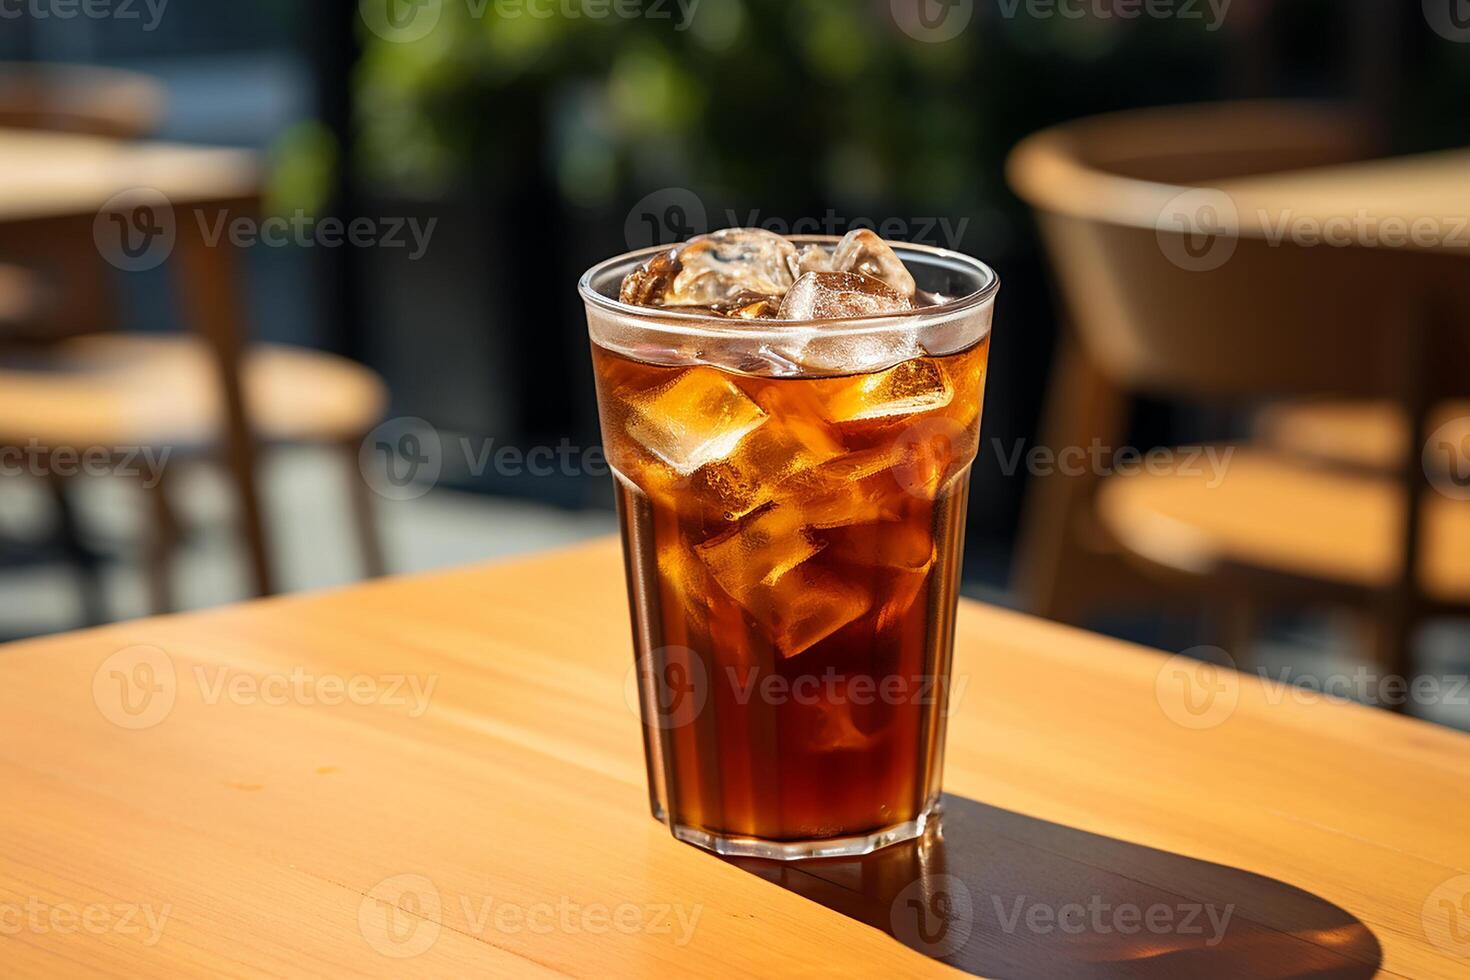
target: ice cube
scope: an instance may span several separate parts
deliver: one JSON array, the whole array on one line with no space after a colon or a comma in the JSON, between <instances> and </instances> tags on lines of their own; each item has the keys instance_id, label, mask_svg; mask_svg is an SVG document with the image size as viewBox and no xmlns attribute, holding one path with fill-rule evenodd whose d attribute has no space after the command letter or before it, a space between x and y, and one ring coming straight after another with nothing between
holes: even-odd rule
<instances>
[{"instance_id":1,"label":"ice cube","mask_svg":"<svg viewBox=\"0 0 1470 980\"><path fill-rule=\"evenodd\" d=\"M692 555L675 530L666 539L659 541L656 547L656 559L660 585L664 594L661 602L683 609L686 616L694 623L704 624L708 617L707 596L712 586L708 583L709 574L705 566Z\"/></svg>"},{"instance_id":2,"label":"ice cube","mask_svg":"<svg viewBox=\"0 0 1470 980\"><path fill-rule=\"evenodd\" d=\"M824 415L829 421L842 423L910 416L918 413L940 409L950 404L954 396L954 387L942 366L933 358L916 358L902 363L888 370L863 375L830 392L824 403Z\"/></svg>"},{"instance_id":3,"label":"ice cube","mask_svg":"<svg viewBox=\"0 0 1470 980\"><path fill-rule=\"evenodd\" d=\"M872 316L912 310L912 303L881 280L861 274L845 272L807 272L793 284L784 297L777 316L784 320L806 320Z\"/></svg>"},{"instance_id":4,"label":"ice cube","mask_svg":"<svg viewBox=\"0 0 1470 980\"><path fill-rule=\"evenodd\" d=\"M803 274L811 272L834 272L832 253L819 244L809 244L800 250L798 258L798 274Z\"/></svg>"},{"instance_id":5,"label":"ice cube","mask_svg":"<svg viewBox=\"0 0 1470 980\"><path fill-rule=\"evenodd\" d=\"M903 297L912 299L916 291L915 280L889 245L870 229L855 229L847 234L838 245L833 255L831 268L835 271L859 273L882 281Z\"/></svg>"},{"instance_id":6,"label":"ice cube","mask_svg":"<svg viewBox=\"0 0 1470 980\"><path fill-rule=\"evenodd\" d=\"M760 590L772 587L794 568L815 554L821 548L801 525L799 512L792 507L773 506L754 515L730 532L696 546L696 551L721 587L735 599L748 607L759 598Z\"/></svg>"},{"instance_id":7,"label":"ice cube","mask_svg":"<svg viewBox=\"0 0 1470 980\"><path fill-rule=\"evenodd\" d=\"M675 294L693 292L695 283L706 279L706 290L719 281L736 285L736 290L778 296L786 292L794 283L798 260L796 248L788 239L763 229L731 228L695 237L686 244L680 254L683 269L674 283Z\"/></svg>"},{"instance_id":8,"label":"ice cube","mask_svg":"<svg viewBox=\"0 0 1470 980\"><path fill-rule=\"evenodd\" d=\"M840 455L844 449L822 423L793 411L784 411L776 401L762 397L770 417L769 421L744 439L728 457L709 464L698 471L691 483L692 493L707 493L717 500L724 520L737 520L771 500L778 484Z\"/></svg>"},{"instance_id":9,"label":"ice cube","mask_svg":"<svg viewBox=\"0 0 1470 980\"><path fill-rule=\"evenodd\" d=\"M808 564L799 566L769 587L760 589L746 607L763 627L776 649L787 658L795 657L847 626L868 612L872 604L871 590L844 581L831 573Z\"/></svg>"},{"instance_id":10,"label":"ice cube","mask_svg":"<svg viewBox=\"0 0 1470 980\"><path fill-rule=\"evenodd\" d=\"M896 326L879 332L853 333L825 330L818 326L793 328L792 333L772 342L774 351L782 359L799 365L799 371L829 374L859 374L880 371L924 354L916 330L898 330Z\"/></svg>"},{"instance_id":11,"label":"ice cube","mask_svg":"<svg viewBox=\"0 0 1470 980\"><path fill-rule=\"evenodd\" d=\"M888 574L878 592L880 604L875 621L876 628L882 630L895 622L909 610L929 579L937 552L929 526L906 521L893 524L869 524L846 527L829 533L825 551L832 558L858 568L880 569Z\"/></svg>"},{"instance_id":12,"label":"ice cube","mask_svg":"<svg viewBox=\"0 0 1470 980\"><path fill-rule=\"evenodd\" d=\"M735 301L717 308L717 312L729 317L741 319L774 319L779 311L781 296L764 296L746 293L740 295Z\"/></svg>"},{"instance_id":13,"label":"ice cube","mask_svg":"<svg viewBox=\"0 0 1470 980\"><path fill-rule=\"evenodd\" d=\"M950 411L962 425L968 426L977 422L982 408L987 377L988 349L976 349L949 361L952 385L961 399Z\"/></svg>"},{"instance_id":14,"label":"ice cube","mask_svg":"<svg viewBox=\"0 0 1470 980\"><path fill-rule=\"evenodd\" d=\"M804 741L813 749L828 751L861 750L872 748L882 731L872 733L865 732L857 720L858 713L886 719L892 712L883 711L873 712L871 706L856 703L874 698L870 692L859 689L848 680L840 685L831 697L820 699L809 707L808 716L814 729Z\"/></svg>"},{"instance_id":15,"label":"ice cube","mask_svg":"<svg viewBox=\"0 0 1470 980\"><path fill-rule=\"evenodd\" d=\"M681 476L688 476L703 466L731 455L743 439L767 422L768 414L723 373L713 368L696 367L682 373L672 382L651 392L629 398L630 410L625 428L630 437Z\"/></svg>"},{"instance_id":16,"label":"ice cube","mask_svg":"<svg viewBox=\"0 0 1470 980\"><path fill-rule=\"evenodd\" d=\"M795 246L783 237L761 229L727 229L695 237L680 247L658 254L624 278L619 299L635 305L700 308L745 318L769 315L774 305L763 304L762 300L781 297L793 285L798 261Z\"/></svg>"},{"instance_id":17,"label":"ice cube","mask_svg":"<svg viewBox=\"0 0 1470 980\"><path fill-rule=\"evenodd\" d=\"M785 657L794 657L866 613L873 602L869 593L807 563L822 547L802 523L799 509L777 504L755 513L730 533L695 547L717 583L749 613L775 648Z\"/></svg>"},{"instance_id":18,"label":"ice cube","mask_svg":"<svg viewBox=\"0 0 1470 980\"><path fill-rule=\"evenodd\" d=\"M916 498L933 500L941 490L961 474L974 458L979 433L975 426L965 426L953 418L941 413L922 416L916 421L903 427L896 437L894 448L902 459L892 472L906 492Z\"/></svg>"},{"instance_id":19,"label":"ice cube","mask_svg":"<svg viewBox=\"0 0 1470 980\"><path fill-rule=\"evenodd\" d=\"M655 255L625 277L621 285L619 298L621 302L632 305L647 306L662 305L663 299L672 287L672 283L682 267L678 257L679 247Z\"/></svg>"},{"instance_id":20,"label":"ice cube","mask_svg":"<svg viewBox=\"0 0 1470 980\"><path fill-rule=\"evenodd\" d=\"M848 453L793 476L777 487L777 498L800 510L803 524L816 530L900 519L906 499L902 487L893 474L893 468L901 459L892 449L886 447Z\"/></svg>"},{"instance_id":21,"label":"ice cube","mask_svg":"<svg viewBox=\"0 0 1470 980\"><path fill-rule=\"evenodd\" d=\"M875 619L875 629L884 631L904 616L913 606L928 579L927 570L918 572L907 572L897 575L890 586L885 592L882 604Z\"/></svg>"},{"instance_id":22,"label":"ice cube","mask_svg":"<svg viewBox=\"0 0 1470 980\"><path fill-rule=\"evenodd\" d=\"M897 523L869 523L844 527L836 530L826 536L829 557L860 567L878 568L907 573L925 573L931 566L935 557L935 543L928 523L901 522Z\"/></svg>"},{"instance_id":23,"label":"ice cube","mask_svg":"<svg viewBox=\"0 0 1470 980\"><path fill-rule=\"evenodd\" d=\"M740 519L772 501L776 487L784 481L840 455L845 448L821 419L814 399L802 395L803 387L794 385L784 389L767 386L757 390L757 405L767 416L759 426L748 432L727 454L715 456L687 473L675 471L663 457L673 454L666 450L659 454L622 451L609 458L635 485L658 499L661 505L697 522L711 533L718 533L719 525ZM696 453L692 459L686 451L687 467L710 455Z\"/></svg>"}]
</instances>

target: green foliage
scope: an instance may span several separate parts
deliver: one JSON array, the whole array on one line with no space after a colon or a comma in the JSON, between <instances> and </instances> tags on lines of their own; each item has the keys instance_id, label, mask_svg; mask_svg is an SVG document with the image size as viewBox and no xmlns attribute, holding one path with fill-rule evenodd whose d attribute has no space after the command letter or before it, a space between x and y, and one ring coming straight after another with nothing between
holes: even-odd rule
<instances>
[{"instance_id":1,"label":"green foliage","mask_svg":"<svg viewBox=\"0 0 1470 980\"><path fill-rule=\"evenodd\" d=\"M265 206L270 214L289 215L298 210L314 215L319 214L328 201L339 165L340 152L336 138L326 126L316 121L305 121L290 127L276 140L271 153L271 169Z\"/></svg>"},{"instance_id":2,"label":"green foliage","mask_svg":"<svg viewBox=\"0 0 1470 980\"><path fill-rule=\"evenodd\" d=\"M520 4L444 0L439 24L425 38L411 43L388 42L364 29L365 54L357 75L361 138L356 150L362 172L406 190L435 193L454 183L511 184L525 177L527 149L547 150L553 158L529 162L555 177L566 200L589 206L609 203L621 193L670 184L720 190L776 208L783 202L943 202L946 214L984 206L998 191L974 175L998 172L1003 152L1023 133L1053 120L1038 117L1036 105L1092 109L1100 94L1090 78L1122 75L1143 92L1146 81L1126 66L1142 46L1159 65L1189 65L1197 79L1220 37L1177 25L1126 31L1117 21L1001 19L990 4L977 2L975 20L957 40L935 44L912 39L893 22L887 0L699 0L686 24L673 0L647 0L639 17L530 16ZM588 10L577 0L531 0L541 10ZM1176 84L1148 102L1188 99L1187 85Z\"/></svg>"}]
</instances>

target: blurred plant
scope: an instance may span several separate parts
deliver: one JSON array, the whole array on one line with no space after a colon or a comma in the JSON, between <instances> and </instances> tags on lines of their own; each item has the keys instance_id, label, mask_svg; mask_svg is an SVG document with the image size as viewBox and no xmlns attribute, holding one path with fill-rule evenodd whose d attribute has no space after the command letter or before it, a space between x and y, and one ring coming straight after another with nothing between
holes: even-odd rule
<instances>
[{"instance_id":1,"label":"blurred plant","mask_svg":"<svg viewBox=\"0 0 1470 980\"><path fill-rule=\"evenodd\" d=\"M686 24L677 22L685 8L665 0L644 2L639 17L531 16L526 5L446 3L435 28L419 41L386 41L359 23L365 50L357 74L360 140L354 150L358 171L403 193L438 194L453 186L515 187L533 177L550 177L564 200L585 207L607 206L661 186L685 186L723 201L753 202L773 215L788 207L905 208L909 214L977 215L1009 201L999 184L1004 153L1023 134L1057 119L1126 103L1180 101L1209 94L1211 56L1227 42L1195 25L1124 23L1115 18L1003 17L998 6L978 3L974 21L960 37L945 43L921 43L898 29L887 0L702 0ZM1157 73L1178 66L1178 80L1160 88Z\"/></svg>"},{"instance_id":2,"label":"blurred plant","mask_svg":"<svg viewBox=\"0 0 1470 980\"><path fill-rule=\"evenodd\" d=\"M268 214L287 215L300 210L312 215L319 215L330 199L339 166L340 148L334 134L320 121L308 120L292 125L274 141L271 151L271 163L265 206Z\"/></svg>"}]
</instances>

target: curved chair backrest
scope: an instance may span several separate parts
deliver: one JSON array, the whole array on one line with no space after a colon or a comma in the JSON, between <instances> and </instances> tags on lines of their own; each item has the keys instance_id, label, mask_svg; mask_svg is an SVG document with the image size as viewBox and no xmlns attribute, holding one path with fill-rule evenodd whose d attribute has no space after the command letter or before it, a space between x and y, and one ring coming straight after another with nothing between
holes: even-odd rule
<instances>
[{"instance_id":1,"label":"curved chair backrest","mask_svg":"<svg viewBox=\"0 0 1470 980\"><path fill-rule=\"evenodd\" d=\"M163 84L145 74L111 68L49 63L0 63L0 126L70 132L126 139L142 138L155 132L162 119L167 100Z\"/></svg>"},{"instance_id":2,"label":"curved chair backrest","mask_svg":"<svg viewBox=\"0 0 1470 980\"><path fill-rule=\"evenodd\" d=\"M1414 354L1408 341L1429 316L1464 317L1470 310L1466 258L1423 251L1293 244L1289 237L1272 240L1271 221L1213 185L1246 176L1352 161L1366 155L1366 127L1347 111L1320 104L1249 102L1149 110L1089 118L1038 133L1015 148L1008 169L1013 188L1035 209L1072 322L1090 359L1120 387L1164 395L1221 398L1313 393L1352 396L1399 395Z\"/></svg>"}]
</instances>

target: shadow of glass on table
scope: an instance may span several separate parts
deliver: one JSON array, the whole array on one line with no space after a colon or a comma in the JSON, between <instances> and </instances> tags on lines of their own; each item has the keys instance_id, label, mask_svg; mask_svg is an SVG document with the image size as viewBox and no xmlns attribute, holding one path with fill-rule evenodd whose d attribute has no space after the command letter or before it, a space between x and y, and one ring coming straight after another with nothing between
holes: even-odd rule
<instances>
[{"instance_id":1,"label":"shadow of glass on table","mask_svg":"<svg viewBox=\"0 0 1470 980\"><path fill-rule=\"evenodd\" d=\"M859 858L782 862L740 858L726 860L780 886L880 929L917 951L974 974L1004 978L1128 977L1141 978L1273 976L1351 978L1374 976L1382 957L1378 940L1363 923L1343 909L1302 889L1256 874L1035 819L961 797L945 795L942 833Z\"/></svg>"}]
</instances>

